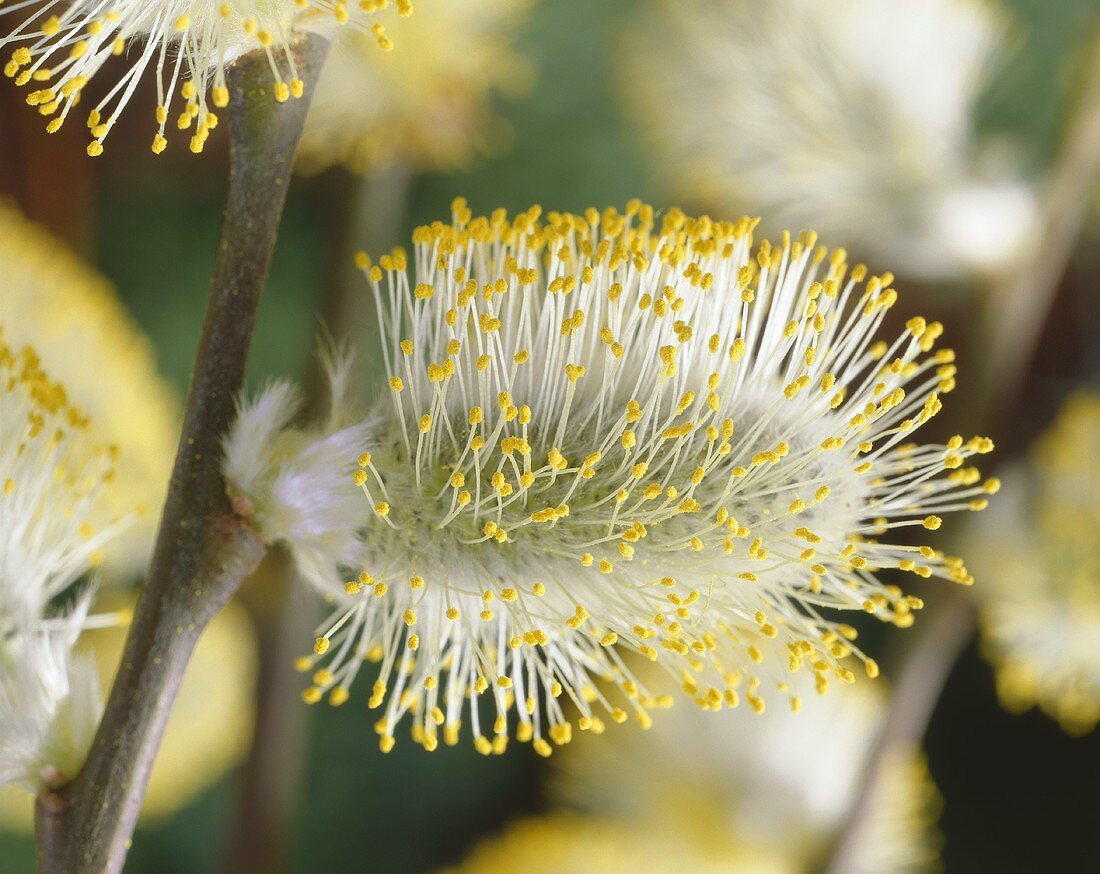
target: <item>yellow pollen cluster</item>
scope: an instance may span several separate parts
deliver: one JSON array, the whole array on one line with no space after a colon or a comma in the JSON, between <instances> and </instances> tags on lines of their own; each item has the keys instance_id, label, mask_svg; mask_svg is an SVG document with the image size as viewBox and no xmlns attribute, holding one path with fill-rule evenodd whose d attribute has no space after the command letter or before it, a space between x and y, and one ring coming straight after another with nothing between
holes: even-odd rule
<instances>
[{"instance_id":1,"label":"yellow pollen cluster","mask_svg":"<svg viewBox=\"0 0 1100 874\"><path fill-rule=\"evenodd\" d=\"M391 5L389 0L360 0L350 8L345 0L278 0L270 4L252 0L176 3L168 10L133 0L94 3L87 0L69 0L57 11L58 3L42 3L39 12L17 22L0 39L0 49L11 49L2 71L19 86L32 86L25 100L47 119L47 133L57 133L81 100L84 90L107 62L135 45L137 58L89 112L85 120L92 139L87 148L90 157L101 155L105 140L151 65L155 68L157 85L156 130L151 147L156 155L166 150L169 123L180 131L190 131L190 151L199 153L220 121L215 111L230 105L225 69L236 57L249 52L264 52L272 72L272 96L278 103L303 96L305 86L294 59L298 22L321 17L368 31L367 20ZM388 50L393 47L382 23L373 23L368 30L381 49ZM395 0L393 5L401 16L412 13L411 0ZM0 18L32 4L21 3L0 12ZM177 95L184 102L177 114L173 109Z\"/></svg>"},{"instance_id":2,"label":"yellow pollen cluster","mask_svg":"<svg viewBox=\"0 0 1100 874\"><path fill-rule=\"evenodd\" d=\"M911 435L936 415L953 384L952 351L935 347L943 326L916 318L891 342L875 336L898 296L889 274L877 276L818 245L814 233L753 244L754 220L716 221L632 202L622 211L495 213L478 218L458 199L451 220L416 229L413 250L357 259L376 297L388 382L355 481L375 512L363 536L371 564L354 583L333 582L338 606L302 667L326 666L305 697L341 701L364 661L378 663L370 705L381 710L377 727L383 749L392 748L397 722L411 713L413 738L427 748L456 741L466 719L481 752L502 752L511 733L545 756L572 737L571 709L579 729L600 732L605 720L650 722L650 711L673 700L650 692L625 657L630 650L663 667L701 708L765 707L765 686L792 697L789 673L807 674L820 693L834 680L854 681L853 659L878 674L838 611L857 609L904 628L922 603L876 575L886 569L970 584L963 562L928 546L899 545L883 538L896 528L935 530L943 513L969 508L989 492L965 460L993 448L985 437L915 445Z\"/></svg>"}]
</instances>

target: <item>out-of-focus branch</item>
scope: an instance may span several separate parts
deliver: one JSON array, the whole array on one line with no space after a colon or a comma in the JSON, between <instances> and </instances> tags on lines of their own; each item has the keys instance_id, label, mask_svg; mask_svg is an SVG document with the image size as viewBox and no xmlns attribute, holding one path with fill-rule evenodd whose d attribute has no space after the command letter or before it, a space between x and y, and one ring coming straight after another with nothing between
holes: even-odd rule
<instances>
[{"instance_id":1,"label":"out-of-focus branch","mask_svg":"<svg viewBox=\"0 0 1100 874\"><path fill-rule=\"evenodd\" d=\"M410 184L412 180L411 168L404 162L396 160L369 170L358 185L352 187L341 226L334 229L333 271L323 304L322 317L333 338L339 341L350 333L362 331L374 322L373 298L365 292L364 279L354 264L353 253L363 249L374 257L391 248L398 239L406 215ZM322 374L314 369L311 376L317 386L321 386ZM375 348L368 342L362 342L362 348Z\"/></svg>"},{"instance_id":2,"label":"out-of-focus branch","mask_svg":"<svg viewBox=\"0 0 1100 874\"><path fill-rule=\"evenodd\" d=\"M315 622L315 612L298 584L292 559L283 549L274 548L242 590L241 601L250 613L256 630L259 654L253 735L238 789L237 808L225 870L237 874L272 874L289 869L296 811L304 770L304 750L307 732L307 710L298 697L302 678L292 668L294 657L300 654Z\"/></svg>"}]
</instances>

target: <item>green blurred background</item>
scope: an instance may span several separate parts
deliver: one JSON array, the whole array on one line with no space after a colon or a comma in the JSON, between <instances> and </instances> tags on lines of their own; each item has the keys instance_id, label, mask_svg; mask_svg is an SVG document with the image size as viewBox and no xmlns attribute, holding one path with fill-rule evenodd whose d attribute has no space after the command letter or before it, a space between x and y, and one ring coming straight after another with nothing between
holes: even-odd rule
<instances>
[{"instance_id":1,"label":"green blurred background","mask_svg":"<svg viewBox=\"0 0 1100 874\"><path fill-rule=\"evenodd\" d=\"M296 827L293 871L418 871L455 861L480 837L494 832L512 816L541 809L543 770L528 748L515 743L505 757L481 758L467 745L430 754L404 741L389 756L380 755L362 695L342 708L310 708L308 764ZM0 185L89 256L114 283L158 349L161 368L183 394L200 328L224 198L224 137L213 137L207 154L197 159L178 153L154 161L142 136L128 137L125 118L110 150L94 164L83 158L83 138L53 138L47 147L58 163L41 191L28 192L9 161ZM398 243L414 224L448 216L451 198L465 195L476 212L541 203L547 208L570 209L623 203L635 195L663 204L665 195L624 124L612 85L611 65L619 24L633 12L631 0L543 0L526 30L526 49L538 72L530 95L499 107L515 134L510 150L458 173L414 177ZM1100 770L1100 733L1073 740L1042 715L1008 716L996 703L990 671L971 647L957 665L932 723L928 742L931 770L947 801L942 821L948 871L1079 870L1094 858ZM318 320L319 300L338 263L357 247L340 251L345 205L336 205L347 178L333 172L295 180L252 350L249 381L305 373ZM1018 18L1019 44L980 109L983 129L1008 133L1024 144L1028 166L1042 169L1054 147L1071 77L1096 11L1096 0L1009 0ZM134 874L217 871L231 825L235 775L230 775L164 824L138 832L126 870ZM1088 350L1068 343L1055 325L1028 386L1037 399L1035 419L1010 440L1019 443L1045 423L1064 376L1088 366ZM1097 282L1100 266L1085 244L1077 256L1055 319L1072 319L1073 285ZM25 837L0 834L0 869L31 870L34 845ZM7 128L22 123L10 94L5 93L0 120ZM42 158L20 154L27 166Z\"/></svg>"}]
</instances>

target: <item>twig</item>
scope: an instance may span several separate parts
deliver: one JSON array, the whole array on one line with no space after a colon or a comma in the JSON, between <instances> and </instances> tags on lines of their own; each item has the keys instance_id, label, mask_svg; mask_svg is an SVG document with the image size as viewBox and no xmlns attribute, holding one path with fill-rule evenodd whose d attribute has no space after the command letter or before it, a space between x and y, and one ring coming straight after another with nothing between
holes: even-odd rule
<instances>
[{"instance_id":1,"label":"twig","mask_svg":"<svg viewBox=\"0 0 1100 874\"><path fill-rule=\"evenodd\" d=\"M141 592L116 679L87 761L74 782L42 794L36 804L40 871L46 874L116 874L121 871L143 799L146 783L182 676L201 632L260 561L265 547L253 530L230 510L220 469L221 441L235 415L235 400L242 384L252 332L285 199L291 164L301 135L310 95L279 106L273 98L267 54L258 51L240 58L229 71L230 184L215 272L187 404L182 434L147 583ZM307 35L294 46L298 67L311 83L328 47L323 39Z\"/></svg>"}]
</instances>

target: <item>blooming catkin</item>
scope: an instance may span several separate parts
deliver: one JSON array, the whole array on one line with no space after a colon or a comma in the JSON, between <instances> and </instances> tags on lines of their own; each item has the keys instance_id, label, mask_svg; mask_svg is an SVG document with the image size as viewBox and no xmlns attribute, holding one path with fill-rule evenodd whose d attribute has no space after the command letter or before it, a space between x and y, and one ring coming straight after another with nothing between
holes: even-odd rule
<instances>
[{"instance_id":1,"label":"blooming catkin","mask_svg":"<svg viewBox=\"0 0 1100 874\"><path fill-rule=\"evenodd\" d=\"M1005 707L1019 712L1037 706L1074 736L1091 732L1100 720L1100 672L1096 650L1100 637L1100 548L1096 536L1100 523L1100 394L1084 392L1070 396L1054 423L1033 447L1029 464L1005 472L1008 496L989 517L970 527L969 547L974 551L976 562L988 584L981 592L982 650L994 667L998 694Z\"/></svg>"},{"instance_id":2,"label":"blooming catkin","mask_svg":"<svg viewBox=\"0 0 1100 874\"><path fill-rule=\"evenodd\" d=\"M0 646L0 789L15 785L33 794L45 787L66 782L78 773L92 741L102 707L94 664L90 659L73 655L73 648L85 620L88 604L83 597L75 610L9 634Z\"/></svg>"},{"instance_id":3,"label":"blooming catkin","mask_svg":"<svg viewBox=\"0 0 1100 874\"><path fill-rule=\"evenodd\" d=\"M102 548L122 525L122 520L99 520L95 511L102 488L112 478L115 450L94 445L88 440L89 420L69 400L64 387L51 379L42 369L38 355L29 346L15 352L0 339L0 640L44 617L51 602L102 558Z\"/></svg>"},{"instance_id":4,"label":"blooming catkin","mask_svg":"<svg viewBox=\"0 0 1100 874\"><path fill-rule=\"evenodd\" d=\"M643 0L627 26L618 65L623 102L676 195L710 210L759 212L771 223L765 230L812 225L828 238L842 240L861 256L885 261L904 274L939 279L1008 269L1032 244L1037 226L1035 193L1007 165L1005 149L984 149L974 130L974 107L1004 44L1008 17L994 0L772 0L764 5L748 0Z\"/></svg>"},{"instance_id":5,"label":"blooming catkin","mask_svg":"<svg viewBox=\"0 0 1100 874\"><path fill-rule=\"evenodd\" d=\"M157 372L153 346L124 308L111 284L44 231L20 215L14 208L0 204L0 261L4 266L3 292L0 296L0 328L4 342L14 348L32 346L49 378L64 384L66 396L88 421L89 441L117 448L110 489L101 489L86 521L94 528L108 526L114 518L131 515L131 525L104 546L101 570L105 582L129 582L146 571L179 437L177 398Z\"/></svg>"},{"instance_id":6,"label":"blooming catkin","mask_svg":"<svg viewBox=\"0 0 1100 874\"><path fill-rule=\"evenodd\" d=\"M48 119L47 132L59 130L83 96L85 89L112 57L129 53L129 65L109 88L105 87L86 119L92 138L87 150L92 157L102 154L104 141L151 66L156 72L157 100L152 151L159 154L167 147L167 127L190 132L190 150L200 152L219 119L213 110L229 106L226 69L237 57L252 51L264 51L271 67L273 99L282 102L305 93L293 52L294 39L303 31L318 30L327 34L334 26L346 24L365 30L378 13L391 5L389 0L365 0L350 4L342 0L119 0L104 3L91 0L30 0L0 10L0 18L6 18L0 49L12 50L3 72L19 85L32 85L26 101ZM381 49L393 48L383 24L376 21L368 29ZM412 12L411 0L395 0L393 5L402 16ZM174 117L177 94L183 104Z\"/></svg>"},{"instance_id":7,"label":"blooming catkin","mask_svg":"<svg viewBox=\"0 0 1100 874\"><path fill-rule=\"evenodd\" d=\"M90 419L71 401L67 388L47 375L36 352L28 346L17 352L0 340L0 821L5 827L29 822L33 799L27 794L72 780L84 762L104 705L99 689L108 686L121 658L125 633L122 625L133 609L115 594L105 598L121 608L89 616L96 581L113 576L103 571L93 580L86 580L137 514L110 516L149 489L133 471L117 472L118 460L130 458L131 444L121 451L96 443L111 427ZM238 609L222 611L200 641L182 686L151 781L148 809L154 814L177 808L236 762L245 751L251 710L240 705L252 692L255 654L250 625ZM63 257L43 293L56 309L67 293L78 292L67 302L76 315L104 331L101 339L131 339L112 318L117 313L98 287L67 284L69 266ZM144 347L123 345L109 352L133 366L133 372L100 355L99 377L118 371L110 386L124 404L148 387L141 369ZM24 316L37 310L18 283L20 266L36 265L37 250L29 250L30 261L16 262L0 316ZM3 324L29 333L38 327L55 361L69 361L42 324L17 318ZM92 349L79 341L86 326L70 325L68 340L88 357ZM106 413L109 406L87 380L74 373L77 382ZM137 410L129 423L137 430L142 412ZM112 491L123 491L123 497L103 498Z\"/></svg>"},{"instance_id":8,"label":"blooming catkin","mask_svg":"<svg viewBox=\"0 0 1100 874\"><path fill-rule=\"evenodd\" d=\"M905 627L921 603L875 575L885 568L970 584L961 560L891 534L939 529L941 512L984 507L986 491L965 459L993 448L984 437L916 445L911 438L941 407L940 395L954 388L953 353L934 349L943 327L915 316L895 338L876 337L897 296L890 274L877 276L818 245L814 233L753 245L753 219L719 222L631 202L625 211L542 214L540 208L476 219L459 199L452 219L415 230L413 251L359 259L376 301L388 386L367 421L355 476L368 517L360 532L365 563L326 588L337 604L299 668L314 672L305 700L342 703L363 663L377 663L369 705L380 710L377 730L386 751L403 716L411 713L413 737L429 749L457 741L464 721L481 752L503 751L511 731L545 755L572 736L566 701L583 731L634 716L648 725L650 708L668 701L652 694L623 657L628 650L659 662L704 709L763 704L766 688L792 692L792 672L823 692L833 678L851 682L850 655L877 673L838 611L857 610Z\"/></svg>"},{"instance_id":9,"label":"blooming catkin","mask_svg":"<svg viewBox=\"0 0 1100 874\"><path fill-rule=\"evenodd\" d=\"M87 619L90 591L78 592L70 607L59 609L52 604L59 595L71 593L77 580L98 560L103 545L121 528L122 520L97 529L91 524L99 491L110 481L114 453L90 443L88 419L69 402L64 387L47 377L30 347L16 353L0 340L0 786L16 782L33 792L76 773L90 743L99 714L98 687L93 666L86 659L73 659L72 648Z\"/></svg>"},{"instance_id":10,"label":"blooming catkin","mask_svg":"<svg viewBox=\"0 0 1100 874\"><path fill-rule=\"evenodd\" d=\"M299 167L316 172L339 162L358 172L393 163L429 170L451 169L468 163L476 154L498 148L503 124L493 111L496 96L513 96L530 82L531 72L516 48L521 28L529 16L534 0L417 0L417 14L402 20L392 31L398 48L391 52L378 52L370 35L347 28L339 31L317 83L301 144Z\"/></svg>"},{"instance_id":11,"label":"blooming catkin","mask_svg":"<svg viewBox=\"0 0 1100 874\"><path fill-rule=\"evenodd\" d=\"M252 622L243 607L232 601L207 626L195 647L179 688L150 776L141 808L141 825L162 821L191 804L204 791L241 762L247 752L252 732L254 686L256 678L257 647ZM129 625L125 620L112 626L87 629L76 642L74 659L93 668L92 681L97 674L99 689L109 689L121 660ZM34 833L34 798L14 785L0 789L0 829L7 832ZM136 598L131 592L124 596L100 589L96 609L116 608L119 620L129 619ZM87 700L76 702L67 711L70 717L90 721L89 739L103 704L100 696L91 694ZM32 656L25 661L28 670L42 672L41 660ZM71 775L75 770L62 767L57 770Z\"/></svg>"}]
</instances>

